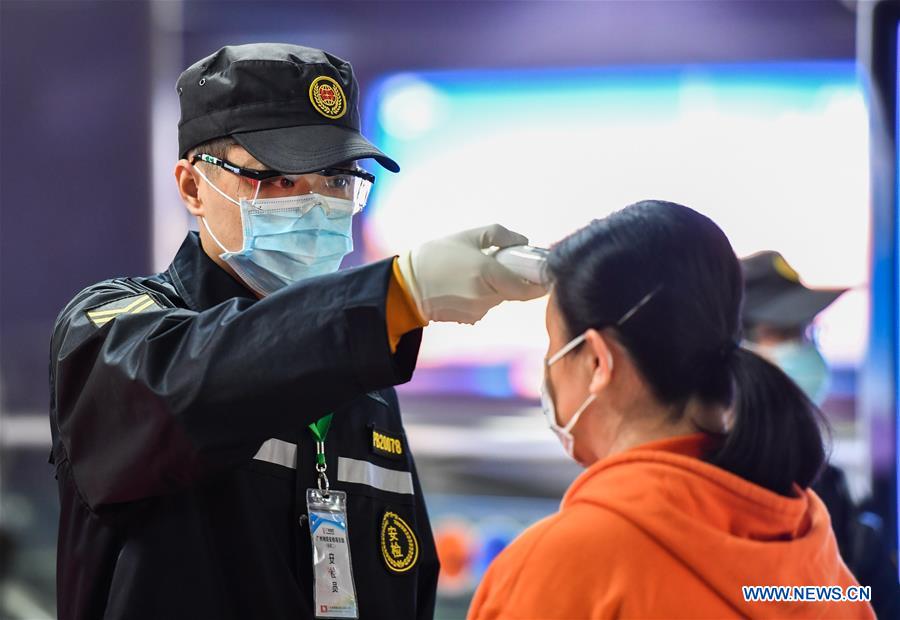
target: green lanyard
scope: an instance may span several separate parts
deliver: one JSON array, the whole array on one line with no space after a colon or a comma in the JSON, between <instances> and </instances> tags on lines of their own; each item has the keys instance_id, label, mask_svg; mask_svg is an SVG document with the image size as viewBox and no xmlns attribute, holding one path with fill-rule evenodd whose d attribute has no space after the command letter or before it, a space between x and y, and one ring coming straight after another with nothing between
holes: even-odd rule
<instances>
[{"instance_id":1,"label":"green lanyard","mask_svg":"<svg viewBox=\"0 0 900 620\"><path fill-rule=\"evenodd\" d=\"M329 496L329 482L326 473L327 467L325 455L325 441L333 418L333 414L328 414L317 421L309 425L309 429L316 440L316 468L318 475L318 486L326 498Z\"/></svg>"}]
</instances>

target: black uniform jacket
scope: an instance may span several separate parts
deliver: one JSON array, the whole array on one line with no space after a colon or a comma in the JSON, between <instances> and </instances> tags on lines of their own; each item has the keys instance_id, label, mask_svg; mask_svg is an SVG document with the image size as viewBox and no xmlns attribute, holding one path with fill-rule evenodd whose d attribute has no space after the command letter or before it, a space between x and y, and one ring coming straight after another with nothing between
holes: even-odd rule
<instances>
[{"instance_id":1,"label":"black uniform jacket","mask_svg":"<svg viewBox=\"0 0 900 620\"><path fill-rule=\"evenodd\" d=\"M50 379L53 452L61 504L57 566L58 612L60 619L301 619L314 617L312 555L305 494L316 485L315 444L307 426L329 412L335 413L325 446L331 487L348 493L349 542L360 617L394 619L433 617L438 566L432 534L392 386L410 379L421 339L421 329L405 335L392 356L386 333L385 303L393 266L389 260L302 281L259 301L203 253L196 233L190 233L167 271L150 277L113 279L91 286L77 295L58 317L52 340Z\"/></svg>"}]
</instances>

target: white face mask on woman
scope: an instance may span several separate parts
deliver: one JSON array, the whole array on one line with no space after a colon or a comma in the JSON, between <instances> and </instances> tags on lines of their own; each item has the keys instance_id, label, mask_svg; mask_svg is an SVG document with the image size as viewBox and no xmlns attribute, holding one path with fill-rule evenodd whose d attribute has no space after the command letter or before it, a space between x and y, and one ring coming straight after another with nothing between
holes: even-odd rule
<instances>
[{"instance_id":1,"label":"white face mask on woman","mask_svg":"<svg viewBox=\"0 0 900 620\"><path fill-rule=\"evenodd\" d=\"M595 399L596 395L590 393L565 426L560 426L557 419L556 408L551 395L548 378L550 366L557 362L587 339L585 334L581 334L567 343L556 353L546 360L544 374L541 387L541 406L549 427L556 435L569 457L575 460L575 441L572 431L583 413ZM630 309L615 323L613 327L619 327L632 317L636 312L653 298L662 287L658 286ZM609 373L613 371L613 360L611 354L607 351Z\"/></svg>"},{"instance_id":2,"label":"white face mask on woman","mask_svg":"<svg viewBox=\"0 0 900 620\"><path fill-rule=\"evenodd\" d=\"M549 427L558 438L564 449L570 458L575 459L574 452L575 439L571 432L581 415L596 398L595 394L590 394L576 411L565 426L559 426L557 419L555 406L549 391L547 369L562 358L585 340L585 333L568 342L561 350L547 360L541 388L541 405ZM612 368L612 361L610 357L610 372Z\"/></svg>"}]
</instances>

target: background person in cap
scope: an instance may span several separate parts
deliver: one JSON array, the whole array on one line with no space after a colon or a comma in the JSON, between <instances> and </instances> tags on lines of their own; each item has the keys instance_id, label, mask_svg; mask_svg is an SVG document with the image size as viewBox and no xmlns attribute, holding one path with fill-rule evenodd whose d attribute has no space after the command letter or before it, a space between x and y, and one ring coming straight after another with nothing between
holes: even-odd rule
<instances>
[{"instance_id":1,"label":"background person in cap","mask_svg":"<svg viewBox=\"0 0 900 620\"><path fill-rule=\"evenodd\" d=\"M495 225L430 242L400 258L338 272L341 259L352 250L351 217L364 207L374 178L354 162L371 157L392 172L399 166L359 134L358 89L349 63L322 51L293 45L259 44L224 48L188 68L177 81L182 113L175 178L186 208L202 223L199 234L190 232L167 271L147 277L123 277L95 284L76 295L57 319L51 346L51 430L61 506L57 577L59 618L240 618L291 619L319 617L427 618L433 615L438 566L430 526L392 387L411 378L424 325L431 319L473 323L503 299L527 299L544 294L483 254L482 248L528 243L526 238Z\"/></svg>"},{"instance_id":2,"label":"background person in cap","mask_svg":"<svg viewBox=\"0 0 900 620\"><path fill-rule=\"evenodd\" d=\"M818 349L811 329L815 317L849 289L812 289L803 284L799 275L777 251L762 251L741 260L745 283L744 305L742 314L745 345L766 357L785 372L818 407L827 399L830 376L828 364ZM872 587L872 604L879 618L900 617L900 589L896 581L897 567L889 556L880 518L873 513L860 510L851 497L845 475L839 468L827 464L812 487L827 507L841 554L850 569L861 583Z\"/></svg>"},{"instance_id":3,"label":"background person in cap","mask_svg":"<svg viewBox=\"0 0 900 620\"><path fill-rule=\"evenodd\" d=\"M798 274L778 252L763 251L741 260L745 281L745 294L743 312L744 336L749 345L784 370L817 405L821 405L827 396L829 372L827 363L819 351L810 330L814 318L848 289L810 289L802 283Z\"/></svg>"}]
</instances>

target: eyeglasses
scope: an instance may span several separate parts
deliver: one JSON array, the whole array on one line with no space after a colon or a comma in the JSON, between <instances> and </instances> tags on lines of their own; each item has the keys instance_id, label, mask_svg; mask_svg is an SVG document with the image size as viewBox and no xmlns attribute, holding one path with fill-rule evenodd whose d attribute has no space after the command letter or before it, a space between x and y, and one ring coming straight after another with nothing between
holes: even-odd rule
<instances>
[{"instance_id":1,"label":"eyeglasses","mask_svg":"<svg viewBox=\"0 0 900 620\"><path fill-rule=\"evenodd\" d=\"M299 196L314 193L334 198L349 200L354 203L354 213L360 211L365 206L372 186L375 182L375 176L363 170L333 167L306 174L288 174L273 170L259 170L238 166L229 161L203 153L193 156L191 164L201 161L224 169L238 176L246 178L259 184L259 197L268 197Z\"/></svg>"}]
</instances>

